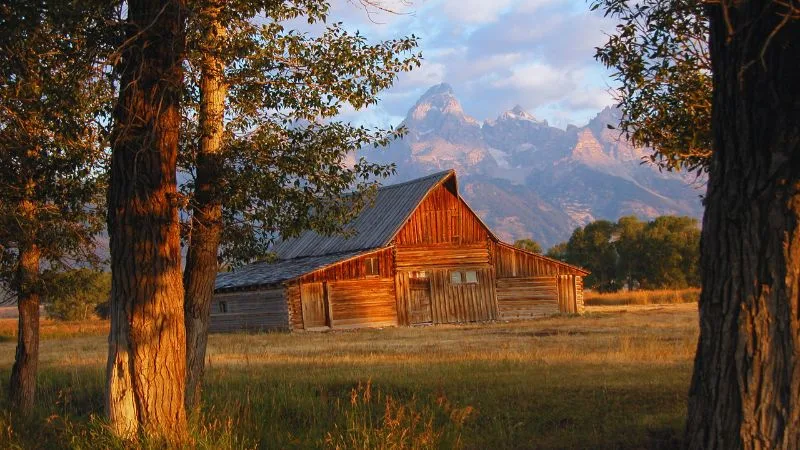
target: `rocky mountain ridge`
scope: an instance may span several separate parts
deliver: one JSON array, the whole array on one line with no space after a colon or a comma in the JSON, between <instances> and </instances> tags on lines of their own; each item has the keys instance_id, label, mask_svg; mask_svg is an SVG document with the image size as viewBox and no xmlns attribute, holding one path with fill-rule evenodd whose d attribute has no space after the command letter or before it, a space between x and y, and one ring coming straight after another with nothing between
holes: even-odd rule
<instances>
[{"instance_id":1,"label":"rocky mountain ridge","mask_svg":"<svg viewBox=\"0 0 800 450\"><path fill-rule=\"evenodd\" d=\"M444 83L429 89L410 110L402 123L409 132L403 139L395 141L384 151L366 155L370 160L397 163L397 175L393 181L412 179L439 170L455 168L459 176L462 195L500 237L509 241L530 236L547 247L567 239L574 228L597 219L615 220L623 215L635 215L645 219L667 214L702 216L701 196L705 185L688 174L663 172L647 162L649 150L633 146L607 125L617 125L620 117L619 110L607 107L584 127L570 125L565 129L550 126L547 121L538 119L518 105L494 119L482 123L466 114L451 87Z\"/></svg>"}]
</instances>

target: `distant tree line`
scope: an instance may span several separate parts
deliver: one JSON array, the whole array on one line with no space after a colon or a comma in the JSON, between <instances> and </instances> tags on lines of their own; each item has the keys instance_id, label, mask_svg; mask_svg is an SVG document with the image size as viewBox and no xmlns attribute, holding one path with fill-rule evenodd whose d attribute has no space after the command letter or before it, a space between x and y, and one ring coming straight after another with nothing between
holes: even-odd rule
<instances>
[{"instance_id":1,"label":"distant tree line","mask_svg":"<svg viewBox=\"0 0 800 450\"><path fill-rule=\"evenodd\" d=\"M647 223L633 216L624 216L615 223L607 220L598 220L575 229L568 241L555 245L547 252L547 256L586 268L592 272L584 281L586 287L604 292L616 291L624 288L641 289L681 288L700 285L699 264L700 228L697 220L689 217L661 216Z\"/></svg>"}]
</instances>

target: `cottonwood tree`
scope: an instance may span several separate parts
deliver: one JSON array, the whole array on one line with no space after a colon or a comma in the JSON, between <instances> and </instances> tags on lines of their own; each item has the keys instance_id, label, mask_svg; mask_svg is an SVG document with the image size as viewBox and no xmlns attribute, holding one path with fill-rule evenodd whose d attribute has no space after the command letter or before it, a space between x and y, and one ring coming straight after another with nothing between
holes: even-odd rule
<instances>
[{"instance_id":1,"label":"cottonwood tree","mask_svg":"<svg viewBox=\"0 0 800 450\"><path fill-rule=\"evenodd\" d=\"M701 263L700 336L690 392L685 445L690 448L800 449L800 69L800 3L793 1L754 0L733 2L725 0L709 4L710 50L713 72L713 146L702 235Z\"/></svg>"},{"instance_id":2,"label":"cottonwood tree","mask_svg":"<svg viewBox=\"0 0 800 450\"><path fill-rule=\"evenodd\" d=\"M595 59L614 70L611 77L620 83L613 91L623 115L620 123L607 125L619 128L634 144L653 148L650 159L661 167L670 170L683 168L702 172L708 167L711 150L711 64L708 52L708 20L703 12L705 3L701 0L645 0L641 1L621 0L592 0L591 10L601 9L606 16L616 19L619 23L604 45L596 49Z\"/></svg>"},{"instance_id":3,"label":"cottonwood tree","mask_svg":"<svg viewBox=\"0 0 800 450\"><path fill-rule=\"evenodd\" d=\"M46 265L55 270L67 264L94 262L94 236L102 226L102 173L100 166L104 158L104 128L100 123L112 94L110 80L100 64L109 47L112 34L108 25L115 12L112 6L89 2L10 1L0 5L0 52L3 62L0 66L0 279L15 294L19 311L19 323L17 349L9 386L10 405L15 413L28 415L34 406L38 359L39 336L38 332L40 295L42 290L41 269Z\"/></svg>"},{"instance_id":4,"label":"cottonwood tree","mask_svg":"<svg viewBox=\"0 0 800 450\"><path fill-rule=\"evenodd\" d=\"M798 148L800 140L800 73L795 66L800 57L800 5L795 1L728 1L707 2L674 0L669 2L636 2L642 7L628 7L625 1L594 2L612 13L637 11L634 18L646 19L644 24L663 23L663 31L624 23L617 29L657 44L674 25L685 23L691 40L699 40L706 28L711 39L699 71L712 76L705 86L714 85L707 112L697 116L697 120L643 121L639 126L657 125L679 137L684 129L687 143L677 147L674 165L681 165L684 152L688 167L708 167L709 177L701 243L700 337L690 393L685 445L690 448L798 448L800 444L800 310L800 253L798 224L800 215ZM688 46L664 47L665 52L648 55L641 46L643 58L628 55L626 44L617 48L626 58L616 58L612 35L608 52L599 49L597 54L634 76L620 78L627 90L634 92L649 81L640 74L660 58ZM664 91L663 111L679 116L694 103L682 101L680 82ZM712 153L704 152L693 158L693 136L707 136ZM665 135L663 144L654 138L653 147L671 149L670 134ZM681 34L667 40L681 43ZM653 10L662 15L650 20ZM711 89L706 87L696 91L698 95Z\"/></svg>"},{"instance_id":5,"label":"cottonwood tree","mask_svg":"<svg viewBox=\"0 0 800 450\"><path fill-rule=\"evenodd\" d=\"M112 431L123 437L132 438L143 435L175 445L187 441L187 425L184 404L185 369L185 329L183 321L184 297L181 268L179 205L176 176L181 120L180 104L183 91L183 74L186 8L183 0L129 0L127 4L126 37L118 52L120 58L117 67L120 77L119 97L113 113L112 150L107 220L110 240L112 283L109 311L111 323L107 369L107 390L106 409Z\"/></svg>"},{"instance_id":6,"label":"cottonwood tree","mask_svg":"<svg viewBox=\"0 0 800 450\"><path fill-rule=\"evenodd\" d=\"M534 240L529 238L519 239L514 242L514 247L515 247L535 253L542 254L542 249L540 244Z\"/></svg>"},{"instance_id":7,"label":"cottonwood tree","mask_svg":"<svg viewBox=\"0 0 800 450\"><path fill-rule=\"evenodd\" d=\"M191 409L199 405L204 368L210 308L219 260L233 265L266 256L271 242L279 234L287 238L309 228L327 234L344 232L343 225L358 212L376 186L376 179L390 175L393 167L346 159L356 150L365 146L379 147L400 136L400 130L357 127L336 119L345 106L358 109L377 103L379 92L392 85L398 73L419 65L419 55L412 53L417 40L413 37L370 44L363 36L346 32L339 23L328 25L317 37L285 29L287 20L300 18L312 25L327 21L328 1L295 0L284 2L197 2L189 23L188 58L192 76L188 81L181 163L191 180L183 187L189 216L187 265L184 272L187 373L186 402Z\"/></svg>"},{"instance_id":8,"label":"cottonwood tree","mask_svg":"<svg viewBox=\"0 0 800 450\"><path fill-rule=\"evenodd\" d=\"M648 289L672 288L676 289L699 285L699 271L698 267L700 239L700 231L697 220L689 217L661 216L647 223L633 216L624 216L615 223L604 220L598 220L576 229L567 242L554 246L547 255L586 268L593 272L585 281L587 287L604 291L614 291L624 287Z\"/></svg>"}]
</instances>

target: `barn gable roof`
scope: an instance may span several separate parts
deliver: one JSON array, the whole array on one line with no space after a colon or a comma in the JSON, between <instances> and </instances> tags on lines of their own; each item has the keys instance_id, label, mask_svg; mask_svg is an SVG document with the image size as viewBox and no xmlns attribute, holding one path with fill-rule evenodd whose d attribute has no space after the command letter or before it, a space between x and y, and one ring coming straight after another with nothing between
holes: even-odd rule
<instances>
[{"instance_id":1,"label":"barn gable roof","mask_svg":"<svg viewBox=\"0 0 800 450\"><path fill-rule=\"evenodd\" d=\"M215 284L215 290L226 290L247 287L263 286L275 284L301 276L363 253L362 251L355 251L343 253L275 261L276 262L259 262L247 265L230 272L218 273Z\"/></svg>"},{"instance_id":2,"label":"barn gable roof","mask_svg":"<svg viewBox=\"0 0 800 450\"><path fill-rule=\"evenodd\" d=\"M387 246L395 235L429 192L455 175L454 170L447 170L406 182L379 188L372 205L367 205L362 211L347 227L354 232L352 236L335 235L331 236L321 235L311 230L304 232L298 237L279 242L273 249L280 260L326 255L372 249Z\"/></svg>"}]
</instances>

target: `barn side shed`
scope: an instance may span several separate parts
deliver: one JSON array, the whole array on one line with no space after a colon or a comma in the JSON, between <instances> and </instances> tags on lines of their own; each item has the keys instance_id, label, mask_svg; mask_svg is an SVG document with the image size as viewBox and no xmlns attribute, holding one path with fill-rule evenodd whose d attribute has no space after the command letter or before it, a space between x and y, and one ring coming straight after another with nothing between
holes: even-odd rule
<instances>
[{"instance_id":1,"label":"barn side shed","mask_svg":"<svg viewBox=\"0 0 800 450\"><path fill-rule=\"evenodd\" d=\"M362 211L348 226L353 231L352 236L324 236L311 231L276 244L277 261L256 263L218 276L211 320L211 331L228 331L238 329L302 329L309 330L425 324L476 322L525 318L561 312L582 312L582 278L588 271L510 246L499 240L459 195L455 171L447 171L379 189L373 204Z\"/></svg>"}]
</instances>

